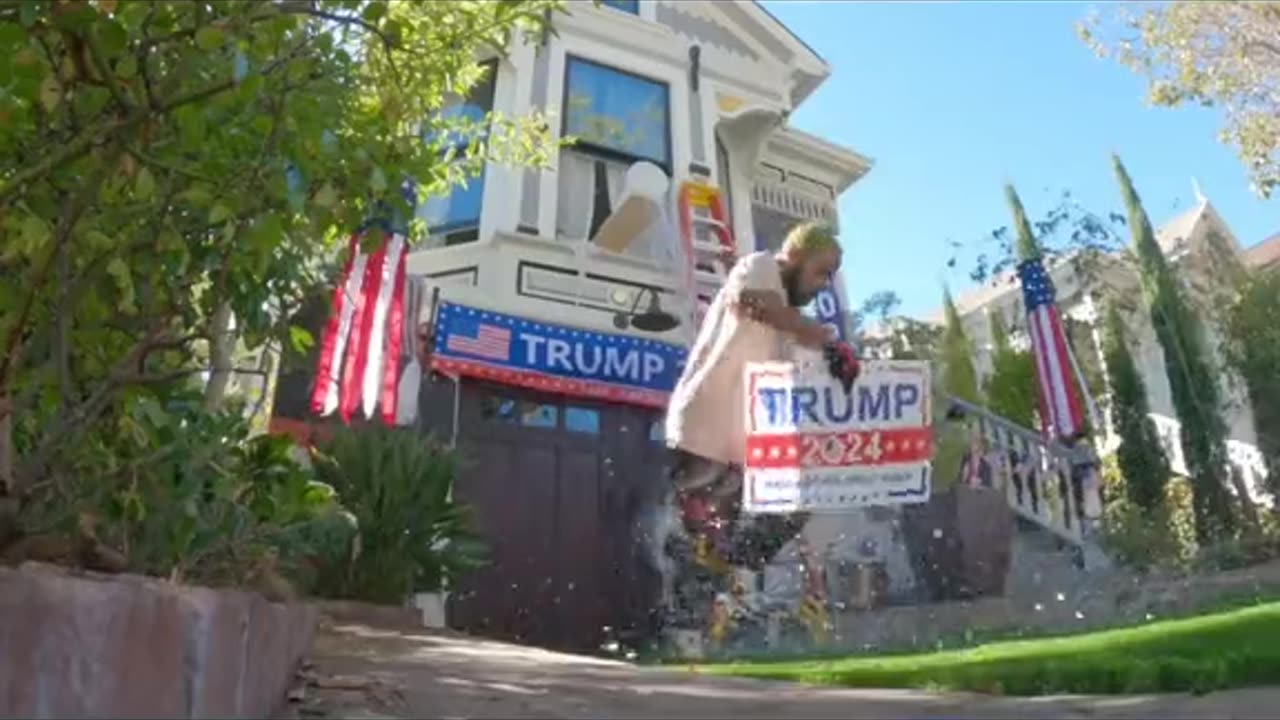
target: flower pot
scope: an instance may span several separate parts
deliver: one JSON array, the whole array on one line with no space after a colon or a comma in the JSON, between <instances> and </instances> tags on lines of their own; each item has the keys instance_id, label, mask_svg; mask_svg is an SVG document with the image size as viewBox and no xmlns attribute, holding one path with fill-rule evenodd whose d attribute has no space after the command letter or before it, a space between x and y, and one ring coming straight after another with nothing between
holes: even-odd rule
<instances>
[{"instance_id":1,"label":"flower pot","mask_svg":"<svg viewBox=\"0 0 1280 720\"><path fill-rule=\"evenodd\" d=\"M414 596L414 605L421 613L423 626L427 628L442 629L447 627L447 615L446 611L448 595L446 591L436 593L419 593Z\"/></svg>"},{"instance_id":2,"label":"flower pot","mask_svg":"<svg viewBox=\"0 0 1280 720\"><path fill-rule=\"evenodd\" d=\"M934 494L927 503L906 507L903 518L904 533L918 583L926 592L930 600L937 602L1003 594L1011 557L1013 526L1013 516L1004 493L999 490L958 485L945 492Z\"/></svg>"}]
</instances>

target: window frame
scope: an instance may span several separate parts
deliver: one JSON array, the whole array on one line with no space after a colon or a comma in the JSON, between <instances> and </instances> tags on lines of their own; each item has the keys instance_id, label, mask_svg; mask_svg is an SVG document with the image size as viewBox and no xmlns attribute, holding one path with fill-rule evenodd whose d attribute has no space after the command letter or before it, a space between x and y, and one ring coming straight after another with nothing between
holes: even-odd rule
<instances>
[{"instance_id":1,"label":"window frame","mask_svg":"<svg viewBox=\"0 0 1280 720\"><path fill-rule=\"evenodd\" d=\"M461 191L475 191L479 193L479 207L474 217L463 220L455 220L426 228L428 237L435 237L443 240L443 247L447 247L475 242L479 239L484 209L484 196L488 175L487 163L477 176L468 180L465 188L460 185L454 186L445 197L450 197ZM497 101L498 89L499 62L496 57L477 62L477 64L488 68L485 78L472 88L471 93L487 85L488 107L484 109L485 116L492 114ZM465 153L469 143L459 140L452 144L441 148L441 153L447 152L451 149L460 155ZM465 97L460 99L460 104L467 104L471 98ZM451 106L447 104L443 110Z\"/></svg>"},{"instance_id":2,"label":"window frame","mask_svg":"<svg viewBox=\"0 0 1280 720\"><path fill-rule=\"evenodd\" d=\"M581 139L563 149L610 161L632 164L639 162L649 162L661 168L669 177L673 177L675 158L675 146L673 128L673 107L671 82L592 59L566 50L564 57L563 77L559 108L561 115L560 138L574 135L569 130L569 115L567 107L571 93L570 76L575 63L582 63L661 87L665 94L665 108L663 126L666 159L661 160L642 156Z\"/></svg>"},{"instance_id":3,"label":"window frame","mask_svg":"<svg viewBox=\"0 0 1280 720\"><path fill-rule=\"evenodd\" d=\"M640 0L601 0L600 7L607 7L614 11L620 12L636 16L640 16ZM618 3L627 3L628 7L626 8L618 6Z\"/></svg>"}]
</instances>

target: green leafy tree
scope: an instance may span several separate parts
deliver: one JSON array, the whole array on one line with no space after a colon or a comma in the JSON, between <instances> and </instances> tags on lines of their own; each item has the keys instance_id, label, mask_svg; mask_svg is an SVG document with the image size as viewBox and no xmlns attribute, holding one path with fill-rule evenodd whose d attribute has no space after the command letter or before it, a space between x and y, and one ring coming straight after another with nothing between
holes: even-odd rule
<instances>
[{"instance_id":1,"label":"green leafy tree","mask_svg":"<svg viewBox=\"0 0 1280 720\"><path fill-rule=\"evenodd\" d=\"M1191 308L1180 283L1158 245L1152 227L1130 178L1119 157L1113 155L1114 169L1128 213L1128 222L1154 329L1163 351L1173 401L1180 425L1180 439L1188 472L1193 488L1197 538L1203 543L1220 538L1235 528L1227 485L1226 426L1220 412L1221 398L1216 374L1205 348L1201 323Z\"/></svg>"},{"instance_id":2,"label":"green leafy tree","mask_svg":"<svg viewBox=\"0 0 1280 720\"><path fill-rule=\"evenodd\" d=\"M1280 94L1275 91L1280 82L1280 2L1170 2L1112 8L1104 15L1096 15L1078 27L1083 38L1099 55L1113 57L1139 75L1147 77L1150 101L1158 106L1177 107L1185 104L1214 106L1224 108L1227 120L1219 137L1236 150L1251 175L1256 191L1266 198L1280 181Z\"/></svg>"},{"instance_id":3,"label":"green leafy tree","mask_svg":"<svg viewBox=\"0 0 1280 720\"><path fill-rule=\"evenodd\" d=\"M990 329L992 340L992 373L987 379L984 391L989 408L998 415L1028 428L1034 427L1037 403L1036 396L1036 380L1034 360L1029 352L1016 350L1010 342L1007 331L999 314L993 313L990 317Z\"/></svg>"},{"instance_id":4,"label":"green leafy tree","mask_svg":"<svg viewBox=\"0 0 1280 720\"><path fill-rule=\"evenodd\" d=\"M543 163L550 147L542 117L465 119L439 112L474 85L486 70L476 57L501 52L523 33L537 38L556 2L411 2L396 0L295 0L228 2L109 0L77 1L0 2L0 275L6 279L0 291L0 537L18 499L61 497L68 464L86 436L117 426L114 418L137 394L223 368L238 343L252 351L273 338L305 345L310 338L281 325L303 290L325 275L350 232L376 213L409 218L401 183L412 179L422 195L439 194L477 174L486 162ZM412 224L411 238L422 238L420 224Z\"/></svg>"},{"instance_id":5,"label":"green leafy tree","mask_svg":"<svg viewBox=\"0 0 1280 720\"><path fill-rule=\"evenodd\" d=\"M1154 423L1151 419L1145 384L1134 361L1128 342L1123 319L1118 308L1113 305L1107 310L1104 338L1104 359L1111 387L1110 410L1113 425L1121 440L1116 455L1126 497L1136 506L1148 511L1156 511L1163 507L1170 470Z\"/></svg>"}]
</instances>

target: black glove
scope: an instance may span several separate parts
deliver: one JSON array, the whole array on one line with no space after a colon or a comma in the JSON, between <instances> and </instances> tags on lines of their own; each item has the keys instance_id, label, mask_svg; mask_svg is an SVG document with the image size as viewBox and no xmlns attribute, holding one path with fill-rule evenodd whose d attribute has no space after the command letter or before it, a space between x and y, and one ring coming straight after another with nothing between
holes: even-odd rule
<instances>
[{"instance_id":1,"label":"black glove","mask_svg":"<svg viewBox=\"0 0 1280 720\"><path fill-rule=\"evenodd\" d=\"M840 381L846 393L850 392L853 385L860 373L860 362L850 344L838 341L833 341L825 345L823 349L824 358L827 363L829 371L832 377Z\"/></svg>"}]
</instances>

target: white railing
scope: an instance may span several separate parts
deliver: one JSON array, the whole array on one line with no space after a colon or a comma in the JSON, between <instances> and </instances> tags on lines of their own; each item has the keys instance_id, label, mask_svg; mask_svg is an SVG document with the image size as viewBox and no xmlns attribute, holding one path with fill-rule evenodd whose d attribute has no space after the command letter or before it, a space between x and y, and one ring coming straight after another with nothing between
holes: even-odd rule
<instances>
[{"instance_id":1,"label":"white railing","mask_svg":"<svg viewBox=\"0 0 1280 720\"><path fill-rule=\"evenodd\" d=\"M752 203L802 220L824 222L836 225L836 214L833 202L779 183L757 180L752 187Z\"/></svg>"},{"instance_id":2,"label":"white railing","mask_svg":"<svg viewBox=\"0 0 1280 720\"><path fill-rule=\"evenodd\" d=\"M1227 445L1228 461L1232 467L1240 473L1246 487L1252 495L1253 502L1266 502L1268 498L1265 489L1268 472L1264 454L1255 446L1241 441L1229 439ZM1148 415L1154 424L1172 471L1185 477L1188 473L1180 438L1180 425L1177 420L1161 414L1152 413Z\"/></svg>"},{"instance_id":3,"label":"white railing","mask_svg":"<svg viewBox=\"0 0 1280 720\"><path fill-rule=\"evenodd\" d=\"M1088 447L1069 448L1061 444L1047 442L1037 433L979 407L958 399L948 398L952 406L962 410L972 429L976 429L983 441L981 456L986 465L986 471L994 486L1005 490L1010 506L1017 514L1072 545L1087 551L1097 548L1091 541L1087 517L1100 506L1095 455ZM1086 563L1099 562L1095 552L1085 552Z\"/></svg>"}]
</instances>

